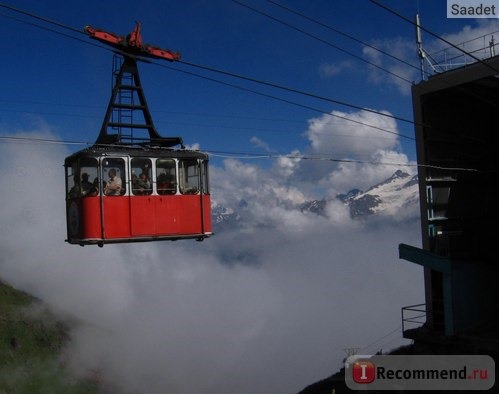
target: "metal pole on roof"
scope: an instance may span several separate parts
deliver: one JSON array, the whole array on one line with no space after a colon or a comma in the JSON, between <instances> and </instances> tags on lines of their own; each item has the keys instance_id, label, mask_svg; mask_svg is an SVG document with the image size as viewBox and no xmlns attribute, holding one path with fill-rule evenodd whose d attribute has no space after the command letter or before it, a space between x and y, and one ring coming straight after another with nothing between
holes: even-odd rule
<instances>
[{"instance_id":1,"label":"metal pole on roof","mask_svg":"<svg viewBox=\"0 0 499 394\"><path fill-rule=\"evenodd\" d=\"M425 53L423 49L422 42L422 36L420 26L420 19L419 14L416 14L416 41L418 49L418 55L420 59L421 75L421 79L424 80L425 78L424 64L425 60Z\"/></svg>"}]
</instances>

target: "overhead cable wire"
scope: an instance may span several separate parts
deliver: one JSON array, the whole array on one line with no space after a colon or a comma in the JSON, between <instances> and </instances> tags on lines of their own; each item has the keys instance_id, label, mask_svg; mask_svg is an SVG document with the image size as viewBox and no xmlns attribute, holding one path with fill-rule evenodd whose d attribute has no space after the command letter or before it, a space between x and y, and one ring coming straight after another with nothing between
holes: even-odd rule
<instances>
[{"instance_id":1,"label":"overhead cable wire","mask_svg":"<svg viewBox=\"0 0 499 394\"><path fill-rule=\"evenodd\" d=\"M396 333L399 334L401 333L402 326L400 325L395 329L382 336L376 340L367 345L363 346L360 350L365 351L372 347L374 345L388 337Z\"/></svg>"},{"instance_id":2,"label":"overhead cable wire","mask_svg":"<svg viewBox=\"0 0 499 394\"><path fill-rule=\"evenodd\" d=\"M318 95L310 92L307 92L277 84L272 82L262 80L230 72L225 70L221 70L209 67L181 60L177 62L193 67L198 68L236 78L291 92L317 99L348 107L373 113L378 115L395 119L404 122L414 124L413 120L408 119L379 111L360 106L340 100ZM88 38L87 34L82 31L61 23L37 15L17 8L0 3L0 7L4 7L34 18L82 34ZM95 46L116 52L118 50L108 48L104 46L62 33L58 31L28 22L17 18L12 18L20 22L32 25L51 32L65 36L72 39L78 40L82 42L95 45ZM148 59L140 58L141 61L152 62Z\"/></svg>"},{"instance_id":3,"label":"overhead cable wire","mask_svg":"<svg viewBox=\"0 0 499 394\"><path fill-rule=\"evenodd\" d=\"M374 4L398 17L414 26L419 28L439 40L443 42L479 63L496 73L499 72L499 70L497 69L487 62L475 56L470 52L463 49L428 29L424 27L407 17L383 4L377 0L369 0ZM477 99L495 108L499 108L499 105L494 101L487 98L464 86L458 86L457 89L476 98ZM454 86L450 83L444 78L442 81L449 86ZM426 54L427 56L431 58L430 54ZM436 64L435 60L432 61Z\"/></svg>"},{"instance_id":4,"label":"overhead cable wire","mask_svg":"<svg viewBox=\"0 0 499 394\"><path fill-rule=\"evenodd\" d=\"M179 62L186 65L217 73L236 78L283 90L290 92L325 101L344 106L376 114L377 115L399 120L404 122L414 124L413 120L408 119L393 115L392 114L374 110L364 107L342 101L299 90L274 83L230 72L188 62L181 60Z\"/></svg>"},{"instance_id":5,"label":"overhead cable wire","mask_svg":"<svg viewBox=\"0 0 499 394\"><path fill-rule=\"evenodd\" d=\"M368 0L377 6L393 14L411 24L415 26L419 26L419 28L429 34L464 54L470 57L474 60L482 64L495 72L499 72L499 70L489 64L481 59L475 56L469 52L463 49L430 30L418 24L409 18L376 0Z\"/></svg>"},{"instance_id":6,"label":"overhead cable wire","mask_svg":"<svg viewBox=\"0 0 499 394\"><path fill-rule=\"evenodd\" d=\"M22 143L43 143L50 144L73 145L92 145L91 143L85 142L72 141L64 140L59 140L46 138L24 137L20 137L4 135L0 135L0 141L8 141Z\"/></svg>"},{"instance_id":7,"label":"overhead cable wire","mask_svg":"<svg viewBox=\"0 0 499 394\"><path fill-rule=\"evenodd\" d=\"M419 164L381 162L357 160L353 159L340 159L325 155L317 156L312 155L288 154L276 154L266 153L262 154L224 151L220 151L207 149L202 151L216 157L227 158L250 159L280 159L284 158L301 160L324 161L346 163L368 164L377 165L386 165L408 167L417 167ZM19 143L39 143L50 144L73 145L83 145L90 146L94 145L92 142L60 140L45 138L20 137L0 135L0 141L7 141ZM113 147L116 145L110 144L99 144L99 146L106 146Z\"/></svg>"},{"instance_id":8,"label":"overhead cable wire","mask_svg":"<svg viewBox=\"0 0 499 394\"><path fill-rule=\"evenodd\" d=\"M485 38L491 36L492 38L495 34L499 32L499 30L496 30L491 32L471 39L464 41L459 44L460 45L464 46L471 43L476 41L482 39L485 41ZM449 48L444 48L434 53L432 53L432 56L441 56L441 54L446 52ZM474 53L486 50L486 49L490 49L490 46L485 46L475 50L470 52L470 53ZM445 59L449 62L451 62L456 59L462 56L462 55L463 54L459 55ZM494 44L495 47L498 44ZM486 45L485 43L482 45Z\"/></svg>"},{"instance_id":9,"label":"overhead cable wire","mask_svg":"<svg viewBox=\"0 0 499 394\"><path fill-rule=\"evenodd\" d=\"M350 56L380 70L408 83L412 85L414 82L391 71L376 64L341 47L337 45L308 32L289 23L275 17L267 13L257 9L242 2L238 0L231 0L235 3L251 10L252 11L268 18L289 28L299 32L302 34L314 39Z\"/></svg>"},{"instance_id":10,"label":"overhead cable wire","mask_svg":"<svg viewBox=\"0 0 499 394\"><path fill-rule=\"evenodd\" d=\"M260 80L221 70L184 61L179 62L183 64L213 72L229 76L288 91L337 104L373 113L378 115L395 119L409 123L415 123L411 120L407 119L390 114L351 104L341 101L290 88L270 82ZM150 60L139 57L136 58L141 61L158 65L168 68L172 70L203 78L211 81L247 91L259 95L321 113L375 129L389 133L398 135L403 138L415 140L415 138L406 136L397 132L389 130L363 122L354 120L346 116L342 116L288 100L225 82L183 70L173 67L168 67ZM61 23L53 21L49 19L0 3L0 7L4 7L40 20L86 35L81 31ZM120 53L120 50L113 49L77 38L52 29L48 29L42 26L32 24L32 25L64 36L70 38L114 52Z\"/></svg>"},{"instance_id":11,"label":"overhead cable wire","mask_svg":"<svg viewBox=\"0 0 499 394\"><path fill-rule=\"evenodd\" d=\"M41 21L48 23L82 35L88 38L87 34L80 29L77 29L68 25L55 21L21 9L14 7L4 3L0 3L0 7L4 8ZM7 15L2 13L1 16L44 30L54 33L80 42L100 48L113 51L109 48L94 42L89 42L88 40L76 37L60 31L52 29L48 27L33 23L23 19L17 18L11 15Z\"/></svg>"},{"instance_id":12,"label":"overhead cable wire","mask_svg":"<svg viewBox=\"0 0 499 394\"><path fill-rule=\"evenodd\" d=\"M23 19L17 18L11 15L7 15L3 13L0 13L0 16L14 20L14 21L29 25L34 27L54 33L68 38L88 44L105 49L109 49L105 47L96 43L88 42L87 40L73 36L69 34L44 26L31 22L28 21ZM4 5L0 4L0 7Z\"/></svg>"},{"instance_id":13,"label":"overhead cable wire","mask_svg":"<svg viewBox=\"0 0 499 394\"><path fill-rule=\"evenodd\" d=\"M86 35L82 30L74 28L69 26L41 16L15 7L4 3L0 3L0 7L2 7L13 11L42 21L47 23L52 24L71 31L81 34Z\"/></svg>"},{"instance_id":14,"label":"overhead cable wire","mask_svg":"<svg viewBox=\"0 0 499 394\"><path fill-rule=\"evenodd\" d=\"M161 63L152 62L152 64L179 72L194 76L234 88L245 91L275 100L316 112L357 124L371 128L407 139L411 140L415 140L415 137L407 136L398 132L380 127L344 116L323 110L307 105L265 93L256 90L226 82L202 75L179 69L171 66L167 66Z\"/></svg>"},{"instance_id":15,"label":"overhead cable wire","mask_svg":"<svg viewBox=\"0 0 499 394\"><path fill-rule=\"evenodd\" d=\"M307 20L327 29L332 31L349 39L376 51L392 59L402 63L406 65L419 71L420 67L412 64L405 60L393 55L388 52L381 49L377 47L340 30L322 22L308 16L296 10L272 0L267 0L268 2L289 12L299 16Z\"/></svg>"},{"instance_id":16,"label":"overhead cable wire","mask_svg":"<svg viewBox=\"0 0 499 394\"><path fill-rule=\"evenodd\" d=\"M305 155L293 153L287 154L257 153L248 153L211 150L209 149L201 150L215 157L246 159L289 159L332 162L358 164L395 166L402 167L419 167L430 168L449 171L484 172L476 169L460 167L450 167L413 163L405 163L387 162L352 159L343 159L337 158L327 155ZM91 147L96 144L90 142L78 141L59 140L46 138L19 137L4 135L0 135L0 142L31 143L35 143L69 145L84 145ZM117 145L109 144L98 144L101 146L115 147Z\"/></svg>"},{"instance_id":17,"label":"overhead cable wire","mask_svg":"<svg viewBox=\"0 0 499 394\"><path fill-rule=\"evenodd\" d=\"M4 106L3 108L0 108L0 112L32 114L55 116L81 117L90 118L100 117L102 115L89 115L73 113L57 112L47 112L43 111L10 109ZM186 126L206 127L230 129L234 129L234 126L202 123L180 122L173 122L176 124L180 124ZM51 103L47 103L32 101L13 101L0 99L0 102L9 103L25 103L60 106L79 107L82 105L78 105ZM291 121L287 119L260 118L256 118L244 116L228 116L228 118L257 120L285 122L302 123L298 121ZM368 139L372 138L381 139L385 137L377 136L358 136L350 134L334 133L335 137L363 138ZM256 131L262 131L262 127L242 127L238 126L237 130ZM220 116L216 115L185 112L184 114L191 116L207 116L218 117ZM266 131L271 131L277 133L288 133L284 130L272 129L265 128ZM156 123L171 123L170 120L156 119ZM318 121L313 124L326 125L328 122L320 122ZM323 114L334 116L324 110ZM89 108L101 108L94 106L85 106ZM166 111L158 110L153 112L161 113ZM224 118L224 116L219 117Z\"/></svg>"},{"instance_id":18,"label":"overhead cable wire","mask_svg":"<svg viewBox=\"0 0 499 394\"><path fill-rule=\"evenodd\" d=\"M82 34L87 35L79 29L73 28L64 24L36 15L2 3L0 3L0 7L6 8L39 20ZM315 157L299 156L288 155L282 156L275 156L269 155L266 157L273 158L283 157L307 160L322 160L335 161L354 162L374 164L382 164L378 162L368 162L343 159L337 159L329 157L323 157L319 158ZM310 107L306 106L259 92L254 91L246 88L236 87L245 90L282 101L295 105L301 106L308 109L321 112L330 115L335 115ZM445 167L428 165L415 164L415 166L419 166L435 168L447 170L478 171L477 169ZM187 72L172 68L172 69L214 81L215 82L224 84L235 87L233 85L197 74ZM64 141L58 141L58 142L42 139L37 142L53 143L76 144L89 144L87 143ZM78 40L87 44L94 45L93 43L70 36L54 30L44 28L47 30L74 39ZM454 45L431 32L426 29L422 29L433 35L459 50L467 54L467 52L462 50ZM13 140L14 137L10 137L0 136L1 141L8 139ZM102 49L110 50L112 49L99 45L95 45ZM234 0L233 1L246 7L252 8L238 1ZM385 163L383 164L402 165L408 165L400 163ZM359 122L353 121L370 127L377 128L377 127ZM375 0L370 1L385 8ZM354 120L340 116L340 118L350 121ZM392 132L402 137L410 138L398 133ZM474 58L480 62L486 64L478 58ZM383 131L390 132L384 129L378 128ZM412 23L408 18L402 17ZM15 140L19 141L22 139L18 138ZM259 10L252 9L257 12ZM43 27L36 25L38 27L43 28ZM286 23L279 21L281 23Z\"/></svg>"}]
</instances>

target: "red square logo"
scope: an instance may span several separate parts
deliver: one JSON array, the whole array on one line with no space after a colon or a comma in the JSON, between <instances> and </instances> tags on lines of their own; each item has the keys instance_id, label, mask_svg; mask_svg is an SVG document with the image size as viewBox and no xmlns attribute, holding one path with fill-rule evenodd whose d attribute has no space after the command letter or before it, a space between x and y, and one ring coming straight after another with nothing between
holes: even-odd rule
<instances>
[{"instance_id":1,"label":"red square logo","mask_svg":"<svg viewBox=\"0 0 499 394\"><path fill-rule=\"evenodd\" d=\"M352 366L352 378L355 383L364 384L372 383L375 379L375 366L372 362L368 361L356 361Z\"/></svg>"}]
</instances>

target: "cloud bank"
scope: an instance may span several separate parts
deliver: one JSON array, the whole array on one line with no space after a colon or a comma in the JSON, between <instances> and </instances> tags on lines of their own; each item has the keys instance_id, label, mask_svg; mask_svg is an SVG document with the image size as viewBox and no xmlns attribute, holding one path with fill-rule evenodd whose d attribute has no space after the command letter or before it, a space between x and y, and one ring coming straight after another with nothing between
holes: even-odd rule
<instances>
[{"instance_id":1,"label":"cloud bank","mask_svg":"<svg viewBox=\"0 0 499 394\"><path fill-rule=\"evenodd\" d=\"M212 169L213 200L228 206L244 205L238 225L224 230L204 242L184 241L82 248L65 243L65 219L63 158L70 153L62 145L6 142L0 145L0 171L2 187L0 277L42 299L62 314L67 314L79 320L63 357L77 375L97 371L104 387L116 393L290 393L337 371L345 354L343 348L357 347L366 353L389 349L402 343L400 328L400 307L423 301L422 270L398 259L397 244L420 244L418 219L402 222L385 218L362 223L351 219L342 204L331 204L325 217L297 210L295 206L317 193L329 193L363 180L366 184L389 170L382 166L368 174L364 165L332 165L328 168L292 159L279 159L268 169L236 160L226 160L223 165ZM327 132L339 131L338 120L312 120L308 131L310 152L348 148L328 144ZM397 155L397 140L389 136L380 145L358 155ZM31 138L55 138L50 134L24 133Z\"/></svg>"}]
</instances>

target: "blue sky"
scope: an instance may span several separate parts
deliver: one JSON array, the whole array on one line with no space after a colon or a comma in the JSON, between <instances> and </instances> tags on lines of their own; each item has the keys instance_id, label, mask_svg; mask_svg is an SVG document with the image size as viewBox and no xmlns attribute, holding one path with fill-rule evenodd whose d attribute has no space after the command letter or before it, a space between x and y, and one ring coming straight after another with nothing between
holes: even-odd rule
<instances>
[{"instance_id":1,"label":"blue sky","mask_svg":"<svg viewBox=\"0 0 499 394\"><path fill-rule=\"evenodd\" d=\"M212 155L210 178L212 206L238 212L234 220L203 242L180 241L82 247L66 244L63 158L86 145L61 143L66 140L93 143L97 137L111 92L112 52L98 47L91 38L0 7L3 52L0 118L0 185L3 192L0 216L0 278L46 302L51 308L80 322L71 332L71 340L63 354L65 365L84 376L98 370L104 388L116 392L234 393L292 393L332 374L341 367L345 348L355 347L367 355L406 343L401 334L400 307L424 302L422 267L398 259L398 244L420 245L419 204L402 200L393 210L362 220L351 219L349 209L333 197L354 188L365 189L388 178L399 168L415 173L414 141L397 135L413 136L413 124L391 118L215 74L181 63L140 64L141 78L157 129L163 136L182 136L186 144L195 144ZM12 0L9 5L80 31L86 24L127 35L139 19L145 42L181 52L183 61L266 81L403 118L413 119L409 82L420 80L413 26L366 0L281 1L287 6L416 66L410 67L293 14L265 0L239 0L327 42L323 43L229 0L197 1L58 1ZM445 1L386 0L382 2L410 18L419 10L425 27L457 44L499 30L498 20L446 19ZM218 152L290 154L353 160L349 163L313 161L287 157L264 159L223 158ZM302 203L324 198L328 201L324 216L300 210ZM281 102L211 81L207 77L279 97ZM442 43L424 32L425 48L432 53L442 49ZM488 45L488 37L469 43L468 51ZM5 136L27 137L30 143L20 143ZM49 32L16 19L57 30ZM26 181L37 196L26 192ZM366 60L392 73L371 67ZM58 143L39 143L41 137ZM307 109L281 100L313 108Z\"/></svg>"},{"instance_id":2,"label":"blue sky","mask_svg":"<svg viewBox=\"0 0 499 394\"><path fill-rule=\"evenodd\" d=\"M7 4L76 29L89 25L124 35L131 31L136 20L141 21L144 41L180 52L184 61L257 79L378 111L385 111L405 119L412 119L410 83L380 70L387 69L409 81L420 81L413 26L367 0L314 1L310 2L290 1L279 3L336 30L402 58L414 66L398 65L384 55L368 56L363 45L290 12L268 1L245 0L240 3L228 0L202 1L84 1L43 1L17 0ZM306 134L309 120L322 116L321 112L342 111L347 118L355 109L212 73L184 64L157 63L139 65L145 91L157 128L162 135L181 135L187 144L199 143L201 149L212 151L260 153L267 151L284 154L297 150L304 153L309 143ZM3 8L0 12L5 39L4 50L1 125L3 129L26 129L35 122L44 122L63 140L93 142L97 136L110 93L112 52L94 46L95 42L84 36ZM465 25L476 26L477 20L447 20L445 1L405 1L385 1L387 6L412 19L418 11L426 28L443 35L459 32ZM183 70L291 101L297 106L186 74ZM402 137L399 149L414 161L415 152L413 140ZM397 131L410 137L414 134L412 123L396 121ZM81 42L10 18L19 19L77 37ZM240 4L245 4L287 24L280 23ZM385 138L384 132L372 129L372 138ZM434 46L435 38L424 34L429 46ZM381 69L375 69L366 62L379 64ZM336 152L322 152L334 156Z\"/></svg>"}]
</instances>

